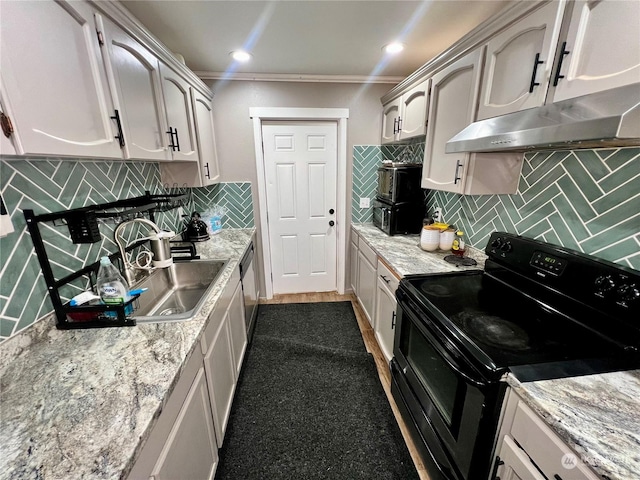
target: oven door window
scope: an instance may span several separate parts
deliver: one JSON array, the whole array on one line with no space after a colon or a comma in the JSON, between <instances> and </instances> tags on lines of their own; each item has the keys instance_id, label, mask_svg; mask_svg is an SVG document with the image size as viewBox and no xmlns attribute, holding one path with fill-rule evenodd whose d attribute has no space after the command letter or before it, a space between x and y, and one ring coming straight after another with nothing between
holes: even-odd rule
<instances>
[{"instance_id":1,"label":"oven door window","mask_svg":"<svg viewBox=\"0 0 640 480\"><path fill-rule=\"evenodd\" d=\"M454 427L457 410L464 401L465 385L443 359L413 322L408 321L403 326L400 341L400 348L409 364L440 414L450 428Z\"/></svg>"}]
</instances>

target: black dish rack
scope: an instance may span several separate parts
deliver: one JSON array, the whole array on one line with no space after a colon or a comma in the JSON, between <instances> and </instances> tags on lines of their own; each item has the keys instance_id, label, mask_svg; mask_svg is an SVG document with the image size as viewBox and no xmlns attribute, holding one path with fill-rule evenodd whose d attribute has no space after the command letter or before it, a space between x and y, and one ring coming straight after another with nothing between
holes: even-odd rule
<instances>
[{"instance_id":1,"label":"black dish rack","mask_svg":"<svg viewBox=\"0 0 640 480\"><path fill-rule=\"evenodd\" d=\"M93 328L136 325L136 321L125 313L133 310L139 295L135 295L123 305L86 305L71 307L68 302L63 302L59 289L85 276L93 291L95 288L95 276L99 267L99 260L59 279L55 278L43 239L40 224L44 222L52 222L54 226L67 225L73 244L97 243L102 237L98 225L99 221L109 219L122 221L146 215L151 221L155 222L155 213L164 212L180 207L186 207L190 201L190 193L152 194L148 190L142 196L52 213L37 215L30 209L24 209L24 215L37 257L39 261L56 316L56 328L65 330L70 329ZM141 246L146 240L141 240L128 246L125 253ZM108 255L112 263L122 257L119 251ZM109 315L104 312L116 312ZM76 318L70 318L69 314Z\"/></svg>"}]
</instances>

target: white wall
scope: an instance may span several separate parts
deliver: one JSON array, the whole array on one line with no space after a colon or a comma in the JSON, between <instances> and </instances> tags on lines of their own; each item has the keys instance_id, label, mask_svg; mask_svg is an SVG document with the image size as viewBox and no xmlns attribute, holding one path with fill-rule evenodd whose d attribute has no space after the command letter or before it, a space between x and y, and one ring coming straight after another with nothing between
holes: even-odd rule
<instances>
[{"instance_id":1,"label":"white wall","mask_svg":"<svg viewBox=\"0 0 640 480\"><path fill-rule=\"evenodd\" d=\"M247 181L252 182L253 202L254 206L258 205L256 182L257 182L252 121L249 116L249 109L255 107L349 108L347 143L348 148L347 155L347 212L351 212L351 193L352 151L353 145L372 144L380 144L381 118L381 108L380 97L391 89L393 85L383 84L370 85L337 83L276 82L231 81L208 81L214 93L214 122L222 182ZM255 211L255 220L257 227L260 221L258 212ZM260 292L265 292L263 283ZM259 255L263 254L259 246ZM263 272L258 275L263 279Z\"/></svg>"}]
</instances>

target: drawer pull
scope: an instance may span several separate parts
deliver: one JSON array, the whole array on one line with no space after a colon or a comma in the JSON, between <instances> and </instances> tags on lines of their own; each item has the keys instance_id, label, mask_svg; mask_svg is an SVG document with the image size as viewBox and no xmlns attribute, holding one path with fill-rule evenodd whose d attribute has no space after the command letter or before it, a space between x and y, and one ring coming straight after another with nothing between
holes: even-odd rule
<instances>
[{"instance_id":1,"label":"drawer pull","mask_svg":"<svg viewBox=\"0 0 640 480\"><path fill-rule=\"evenodd\" d=\"M390 282L390 280L384 275L380 275L380 276L388 285Z\"/></svg>"}]
</instances>

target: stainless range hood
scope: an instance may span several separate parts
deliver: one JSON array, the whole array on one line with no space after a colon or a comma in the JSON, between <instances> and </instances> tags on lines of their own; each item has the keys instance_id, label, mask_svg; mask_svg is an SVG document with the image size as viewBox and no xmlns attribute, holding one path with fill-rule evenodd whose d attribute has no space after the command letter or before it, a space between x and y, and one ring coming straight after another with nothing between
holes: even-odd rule
<instances>
[{"instance_id":1,"label":"stainless range hood","mask_svg":"<svg viewBox=\"0 0 640 480\"><path fill-rule=\"evenodd\" d=\"M480 121L471 124L447 142L446 153L465 152L520 151L547 149L568 149L619 146L640 145L640 83L614 89Z\"/></svg>"}]
</instances>

